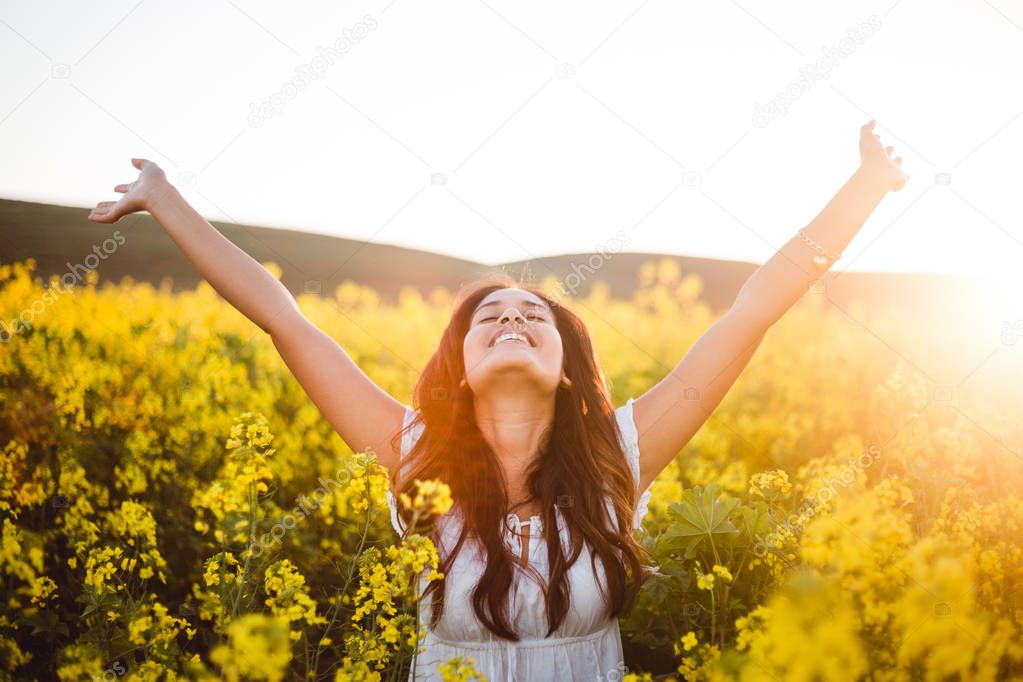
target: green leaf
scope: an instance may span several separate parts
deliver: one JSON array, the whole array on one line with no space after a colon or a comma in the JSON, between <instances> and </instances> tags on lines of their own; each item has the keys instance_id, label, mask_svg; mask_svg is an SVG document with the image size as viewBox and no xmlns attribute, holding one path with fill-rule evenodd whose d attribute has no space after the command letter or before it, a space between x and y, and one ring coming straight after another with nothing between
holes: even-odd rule
<instances>
[{"instance_id":1,"label":"green leaf","mask_svg":"<svg viewBox=\"0 0 1023 682\"><path fill-rule=\"evenodd\" d=\"M109 610L117 611L122 603L121 599L112 591L105 591L102 596L97 596L94 589L88 588L86 591L76 597L74 601L86 604L86 607L80 617L84 617L98 611L105 612Z\"/></svg>"},{"instance_id":2,"label":"green leaf","mask_svg":"<svg viewBox=\"0 0 1023 682\"><path fill-rule=\"evenodd\" d=\"M768 508L765 502L761 501L757 501L753 506L744 506L741 511L744 533L752 539L768 535L773 529L773 525Z\"/></svg>"},{"instance_id":3,"label":"green leaf","mask_svg":"<svg viewBox=\"0 0 1023 682\"><path fill-rule=\"evenodd\" d=\"M69 636L69 631L67 625L59 620L58 615L51 611L39 610L24 619L24 623L31 626L33 635L46 635L47 639L51 640L57 635Z\"/></svg>"},{"instance_id":4,"label":"green leaf","mask_svg":"<svg viewBox=\"0 0 1023 682\"><path fill-rule=\"evenodd\" d=\"M719 487L715 484L711 484L704 488L697 486L684 492L681 501L670 505L668 509L670 522L662 537L665 546L684 549L690 557L703 542L711 544L718 538L722 539L734 537L740 532L728 518L739 503L738 498L720 497Z\"/></svg>"},{"instance_id":5,"label":"green leaf","mask_svg":"<svg viewBox=\"0 0 1023 682\"><path fill-rule=\"evenodd\" d=\"M768 506L764 501L759 500L751 504L742 503L732 516L739 528L740 534L726 539L723 545L729 547L738 548L755 546L765 538L769 536L773 530L774 526Z\"/></svg>"}]
</instances>

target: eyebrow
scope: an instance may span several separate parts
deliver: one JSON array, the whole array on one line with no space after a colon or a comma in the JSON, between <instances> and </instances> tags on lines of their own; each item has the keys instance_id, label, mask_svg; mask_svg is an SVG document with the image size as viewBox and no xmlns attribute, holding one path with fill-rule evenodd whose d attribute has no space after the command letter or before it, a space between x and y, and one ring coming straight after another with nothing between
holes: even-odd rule
<instances>
[{"instance_id":1,"label":"eyebrow","mask_svg":"<svg viewBox=\"0 0 1023 682\"><path fill-rule=\"evenodd\" d=\"M494 300L479 306L474 310L473 315L485 308L496 305L502 305L503 302L499 300ZM524 305L542 309L546 312L548 310L547 306L532 301L524 301Z\"/></svg>"}]
</instances>

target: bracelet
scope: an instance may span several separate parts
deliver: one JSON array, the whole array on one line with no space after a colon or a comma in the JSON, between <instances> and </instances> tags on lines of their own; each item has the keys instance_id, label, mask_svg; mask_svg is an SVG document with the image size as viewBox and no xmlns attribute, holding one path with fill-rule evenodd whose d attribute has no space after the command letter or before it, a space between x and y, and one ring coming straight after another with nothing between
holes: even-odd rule
<instances>
[{"instance_id":1,"label":"bracelet","mask_svg":"<svg viewBox=\"0 0 1023 682\"><path fill-rule=\"evenodd\" d=\"M830 261L833 262L838 260L842 254L834 255L827 251L823 247L813 240L800 228L798 235L808 246L817 253L813 258L813 263L819 268L823 269L827 267Z\"/></svg>"}]
</instances>

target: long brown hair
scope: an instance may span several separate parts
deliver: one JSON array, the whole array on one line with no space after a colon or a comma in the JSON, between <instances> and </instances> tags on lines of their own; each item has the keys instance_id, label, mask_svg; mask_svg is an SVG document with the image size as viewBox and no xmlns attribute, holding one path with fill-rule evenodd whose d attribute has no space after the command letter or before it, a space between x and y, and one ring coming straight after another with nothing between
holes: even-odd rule
<instances>
[{"instance_id":1,"label":"long brown hair","mask_svg":"<svg viewBox=\"0 0 1023 682\"><path fill-rule=\"evenodd\" d=\"M636 493L633 477L618 440L620 436L605 378L599 367L587 330L581 319L536 286L518 283L503 273L467 285L456 296L455 309L436 350L419 377L413 396L413 406L419 413L408 431L422 423L423 432L394 475L396 492L414 493L414 479L439 479L447 483L464 522L453 550L441 558L440 571L446 575L459 550L470 536L482 543L487 565L472 595L473 610L480 622L502 639L520 640L509 621L507 597L514 577L514 556L504 543L502 532L509 509L503 470L476 424L472 390L459 384L464 376L463 342L477 304L492 291L509 287L529 291L549 303L563 344L564 370L572 385L557 391L553 424L537 457L526 472L529 495L542 502L542 524L545 531L550 577L548 585L530 565L544 593L549 637L562 623L570 606L567 572L579 556L586 541L593 552L591 567L597 578L596 559L602 562L607 580L611 618L622 615L631 605L646 574L638 557L650 557L631 535ZM444 579L430 583L423 596L433 593L431 628L439 621L444 607ZM556 503L571 533L567 557L564 553L555 516ZM606 499L613 501L618 531L610 527ZM437 520L428 521L424 532L437 540ZM401 511L406 527L409 523L408 513ZM410 473L400 475L407 465Z\"/></svg>"}]
</instances>

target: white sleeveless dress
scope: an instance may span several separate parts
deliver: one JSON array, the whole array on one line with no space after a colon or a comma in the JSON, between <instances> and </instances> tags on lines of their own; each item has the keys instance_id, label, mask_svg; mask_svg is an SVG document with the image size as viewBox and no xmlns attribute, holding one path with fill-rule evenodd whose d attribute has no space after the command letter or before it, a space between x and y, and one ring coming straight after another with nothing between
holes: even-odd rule
<instances>
[{"instance_id":1,"label":"white sleeveless dress","mask_svg":"<svg viewBox=\"0 0 1023 682\"><path fill-rule=\"evenodd\" d=\"M457 656L475 658L475 668L492 682L520 681L621 680L625 671L618 619L607 617L608 608L593 575L588 544L567 573L570 584L570 608L561 626L548 638L544 637L547 627L543 595L533 576L518 564L509 595L511 604L508 614L521 641L512 642L498 638L478 620L472 608L471 595L486 563L477 553L475 544L467 538L446 576L445 608L442 618L432 631L428 626L432 609L432 594L420 603L420 623L428 631L419 645L426 650L420 653L408 680L441 680L437 665ZM522 556L522 540L511 531L522 533L522 526L530 525L528 561L546 580L548 576L547 550L539 515L523 521L514 513L508 516L510 529L504 538L515 556ZM626 455L635 480L639 477L638 436L630 399L615 411ZM460 518L456 507L438 521L442 560L458 540ZM633 528L639 528L651 495L649 486L639 497L633 520ZM423 431L422 423L402 437L401 457L405 457ZM400 535L404 530L392 491L386 491L392 524ZM556 506L562 545L569 547L569 533ZM405 427L417 414L406 406ZM602 582L606 579L602 562L595 563ZM420 574L420 593L428 585ZM608 500L612 521L616 518Z\"/></svg>"}]
</instances>

